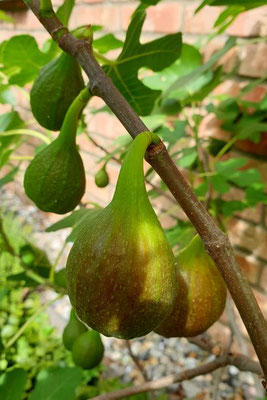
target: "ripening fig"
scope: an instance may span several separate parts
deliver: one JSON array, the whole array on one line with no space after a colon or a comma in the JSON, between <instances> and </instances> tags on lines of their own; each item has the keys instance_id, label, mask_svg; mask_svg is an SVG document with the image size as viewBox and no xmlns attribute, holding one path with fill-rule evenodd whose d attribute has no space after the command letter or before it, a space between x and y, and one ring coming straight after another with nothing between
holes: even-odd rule
<instances>
[{"instance_id":1,"label":"ripening fig","mask_svg":"<svg viewBox=\"0 0 267 400\"><path fill-rule=\"evenodd\" d=\"M76 365L81 367L85 369L91 369L97 366L101 361L103 357L104 353L104 347L99 333L93 330L88 330L80 335L75 341L72 347L72 357L73 361Z\"/></svg>"},{"instance_id":2,"label":"ripening fig","mask_svg":"<svg viewBox=\"0 0 267 400\"><path fill-rule=\"evenodd\" d=\"M88 330L84 324L78 320L78 319L75 314L74 310L71 310L69 321L65 328L64 329L62 337L63 343L66 349L71 350L76 339L82 334Z\"/></svg>"},{"instance_id":3,"label":"ripening fig","mask_svg":"<svg viewBox=\"0 0 267 400\"><path fill-rule=\"evenodd\" d=\"M77 238L70 252L67 263L67 288L71 303L80 319L86 324L104 335L127 339L143 336L153 330L171 310L176 293L177 286L175 270L175 261L171 248L155 213L149 201L145 188L143 166L143 159L146 149L155 136L149 132L143 132L135 138L124 160L118 180L114 196L110 204L93 219L89 220Z\"/></svg>"},{"instance_id":4,"label":"ripening fig","mask_svg":"<svg viewBox=\"0 0 267 400\"><path fill-rule=\"evenodd\" d=\"M25 173L24 180L24 186L27 196L43 211L63 214L73 210L79 203L85 191L85 173L82 160L76 146L76 133L79 117L82 110L89 100L90 95L88 89L84 88L79 94L72 104L67 113L58 138L36 155L29 165Z\"/></svg>"},{"instance_id":5,"label":"ripening fig","mask_svg":"<svg viewBox=\"0 0 267 400\"><path fill-rule=\"evenodd\" d=\"M192 337L200 334L207 330L212 324L218 320L224 310L227 292L225 283L212 259L205 250L203 243L200 237L197 235L192 240L180 253L177 258L177 277L179 289L179 293L176 298L172 312L155 330L156 333L166 337Z\"/></svg>"},{"instance_id":6,"label":"ripening fig","mask_svg":"<svg viewBox=\"0 0 267 400\"><path fill-rule=\"evenodd\" d=\"M71 104L79 93L84 88L84 84L79 64L75 59L66 53L63 52L60 56L54 59L42 68L34 82L33 86L30 93L30 101L33 114L40 125L47 129L55 131L60 130L67 111Z\"/></svg>"},{"instance_id":7,"label":"ripening fig","mask_svg":"<svg viewBox=\"0 0 267 400\"><path fill-rule=\"evenodd\" d=\"M106 187L109 183L109 177L106 171L106 165L105 165L96 173L95 178L95 182L96 186L100 187L101 188Z\"/></svg>"}]
</instances>

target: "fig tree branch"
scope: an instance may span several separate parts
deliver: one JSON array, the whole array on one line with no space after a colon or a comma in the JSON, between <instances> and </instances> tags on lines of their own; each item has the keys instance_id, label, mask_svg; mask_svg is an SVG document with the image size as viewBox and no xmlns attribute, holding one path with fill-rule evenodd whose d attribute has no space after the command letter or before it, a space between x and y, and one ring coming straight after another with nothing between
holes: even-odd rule
<instances>
[{"instance_id":1,"label":"fig tree branch","mask_svg":"<svg viewBox=\"0 0 267 400\"><path fill-rule=\"evenodd\" d=\"M161 141L159 144L148 149L146 158L165 183L192 223L203 240L207 250L219 269L225 281L242 318L259 359L266 379L267 379L267 323L264 318L246 278L236 260L229 239L218 227L215 222L193 192L190 186L169 155L164 145ZM58 19L54 13L48 17L40 15L40 0L24 0L62 50L76 58L88 76L90 83L90 90L92 94L101 97L117 117L133 138L142 132L148 129L139 117L105 73L94 57L91 43L87 40L75 39Z\"/></svg>"},{"instance_id":2,"label":"fig tree branch","mask_svg":"<svg viewBox=\"0 0 267 400\"><path fill-rule=\"evenodd\" d=\"M118 390L100 395L93 398L90 400L114 400L134 395L167 387L173 384L192 379L198 376L210 373L218 369L228 365L232 365L242 371L249 371L253 373L260 374L261 369L259 364L245 356L237 354L235 355L231 354L227 354L218 357L214 360L205 364L203 364L195 368L185 370L180 373L164 377L160 379L152 381L139 385Z\"/></svg>"}]
</instances>

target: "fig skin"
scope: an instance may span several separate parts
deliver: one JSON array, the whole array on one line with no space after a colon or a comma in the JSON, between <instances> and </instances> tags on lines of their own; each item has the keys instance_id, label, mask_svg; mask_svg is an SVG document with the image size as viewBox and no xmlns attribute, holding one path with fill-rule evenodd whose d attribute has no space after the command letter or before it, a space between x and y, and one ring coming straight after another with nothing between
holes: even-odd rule
<instances>
[{"instance_id":1,"label":"fig skin","mask_svg":"<svg viewBox=\"0 0 267 400\"><path fill-rule=\"evenodd\" d=\"M148 199L144 183L143 158L145 151L151 140L151 133L145 132L138 135L134 141L123 163L113 199L110 204L88 223L77 238L70 252L67 263L67 287L71 303L80 319L87 325L106 336L128 339L145 335L154 329L161 321L171 311L177 288L175 269L175 260L170 246L154 211Z\"/></svg>"},{"instance_id":2,"label":"fig skin","mask_svg":"<svg viewBox=\"0 0 267 400\"><path fill-rule=\"evenodd\" d=\"M192 240L187 247L183 249L177 257L176 269L179 292L175 300L172 312L155 330L155 332L165 337L194 337L204 332L214 323L218 320L224 310L227 292L225 283L212 259L205 250L203 243L200 237L197 235Z\"/></svg>"},{"instance_id":3,"label":"fig skin","mask_svg":"<svg viewBox=\"0 0 267 400\"><path fill-rule=\"evenodd\" d=\"M84 87L84 83L79 65L75 59L66 53L63 52L60 56L54 59L42 68L34 82L30 95L31 108L34 116L40 125L49 130L58 131L61 127L69 107L79 93Z\"/></svg>"},{"instance_id":4,"label":"fig skin","mask_svg":"<svg viewBox=\"0 0 267 400\"><path fill-rule=\"evenodd\" d=\"M84 88L79 94L73 102L68 110L58 137L51 143L35 156L28 166L24 176L24 187L27 195L42 211L63 214L73 210L79 203L85 191L85 172L82 160L76 146L76 133L79 118L83 109L91 96L87 88Z\"/></svg>"},{"instance_id":5,"label":"fig skin","mask_svg":"<svg viewBox=\"0 0 267 400\"><path fill-rule=\"evenodd\" d=\"M73 361L76 365L81 367L85 369L90 369L94 368L99 365L103 358L104 352L104 347L99 333L93 330L88 331L83 333L74 341L72 348L72 355Z\"/></svg>"}]
</instances>

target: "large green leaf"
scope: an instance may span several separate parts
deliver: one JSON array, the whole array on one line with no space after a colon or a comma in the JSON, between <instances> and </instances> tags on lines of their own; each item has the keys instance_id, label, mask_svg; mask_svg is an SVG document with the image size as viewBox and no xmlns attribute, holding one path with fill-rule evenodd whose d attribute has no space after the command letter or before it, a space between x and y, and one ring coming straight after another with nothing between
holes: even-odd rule
<instances>
[{"instance_id":1,"label":"large green leaf","mask_svg":"<svg viewBox=\"0 0 267 400\"><path fill-rule=\"evenodd\" d=\"M106 72L120 91L129 102L139 115L148 115L152 110L155 102L161 91L148 89L138 78L138 70L142 67L146 67L154 71L159 71L171 65L175 60L179 58L181 50L181 33L167 35L163 37L144 44L140 44L140 38L142 27L145 22L147 3L138 7L133 16L127 31L126 38L122 51L116 61L110 65L104 65L103 67Z\"/></svg>"},{"instance_id":2,"label":"large green leaf","mask_svg":"<svg viewBox=\"0 0 267 400\"><path fill-rule=\"evenodd\" d=\"M27 374L25 370L18 368L11 371L5 373L0 376L0 396L1 400L21 400L22 396L24 392L27 380Z\"/></svg>"},{"instance_id":3,"label":"large green leaf","mask_svg":"<svg viewBox=\"0 0 267 400\"><path fill-rule=\"evenodd\" d=\"M79 384L81 380L82 376L82 370L79 368L73 368L67 367L65 368L45 369L40 372L37 377L37 382L35 387L33 391L29 397L29 400L75 400L75 389Z\"/></svg>"},{"instance_id":4,"label":"large green leaf","mask_svg":"<svg viewBox=\"0 0 267 400\"><path fill-rule=\"evenodd\" d=\"M49 61L49 57L44 53L40 51L37 44L35 39L29 35L19 35L13 37L5 43L3 50L2 59L4 67L4 71L12 71L9 78L9 83L21 86L24 86L27 82L31 82L35 77L39 71L40 68Z\"/></svg>"}]
</instances>

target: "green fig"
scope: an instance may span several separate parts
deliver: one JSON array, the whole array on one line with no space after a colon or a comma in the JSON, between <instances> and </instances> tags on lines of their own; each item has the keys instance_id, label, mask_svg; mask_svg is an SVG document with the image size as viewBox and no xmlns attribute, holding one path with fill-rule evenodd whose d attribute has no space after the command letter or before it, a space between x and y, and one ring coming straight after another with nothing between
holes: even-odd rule
<instances>
[{"instance_id":1,"label":"green fig","mask_svg":"<svg viewBox=\"0 0 267 400\"><path fill-rule=\"evenodd\" d=\"M66 349L71 350L75 341L77 338L88 330L84 324L78 320L73 310L71 310L70 318L68 323L64 329L62 337L63 343Z\"/></svg>"},{"instance_id":2,"label":"green fig","mask_svg":"<svg viewBox=\"0 0 267 400\"><path fill-rule=\"evenodd\" d=\"M84 83L79 65L74 58L63 52L60 56L50 62L41 69L36 79L35 80L30 93L30 102L32 111L34 116L41 126L49 130L58 131L61 127L68 109L81 90L84 88Z\"/></svg>"},{"instance_id":3,"label":"green fig","mask_svg":"<svg viewBox=\"0 0 267 400\"><path fill-rule=\"evenodd\" d=\"M172 312L155 330L156 333L166 337L192 337L200 334L207 330L212 324L218 320L224 310L227 292L225 283L212 259L205 250L203 243L200 237L197 235L192 240L180 253L177 258L177 276L179 292L176 298Z\"/></svg>"},{"instance_id":4,"label":"green fig","mask_svg":"<svg viewBox=\"0 0 267 400\"><path fill-rule=\"evenodd\" d=\"M95 178L95 182L96 186L100 187L101 188L106 187L109 183L109 177L106 171L106 167L105 165L96 173Z\"/></svg>"},{"instance_id":5,"label":"green fig","mask_svg":"<svg viewBox=\"0 0 267 400\"><path fill-rule=\"evenodd\" d=\"M170 246L162 228L147 196L144 180L143 159L146 149L155 136L149 132L143 132L134 139L124 160L119 176L115 192L111 203L86 224L75 241L68 258L67 265L67 288L71 303L80 319L92 328L105 335L128 339L142 336L152 331L171 310L176 293L177 286L175 270L175 260Z\"/></svg>"},{"instance_id":6,"label":"green fig","mask_svg":"<svg viewBox=\"0 0 267 400\"><path fill-rule=\"evenodd\" d=\"M75 341L72 347L72 357L73 361L76 365L81 367L85 369L91 369L97 366L101 361L103 357L104 353L104 347L99 333L93 330L88 330L88 331L80 335Z\"/></svg>"},{"instance_id":7,"label":"green fig","mask_svg":"<svg viewBox=\"0 0 267 400\"><path fill-rule=\"evenodd\" d=\"M79 153L76 147L76 134L78 119L82 110L88 101L90 96L88 89L84 88L79 94L72 104L67 113L58 138L37 154L29 165L25 173L24 180L24 186L27 196L42 210L48 212L53 212L59 214L63 214L73 210L77 206L85 191L85 173L83 163Z\"/></svg>"}]
</instances>

